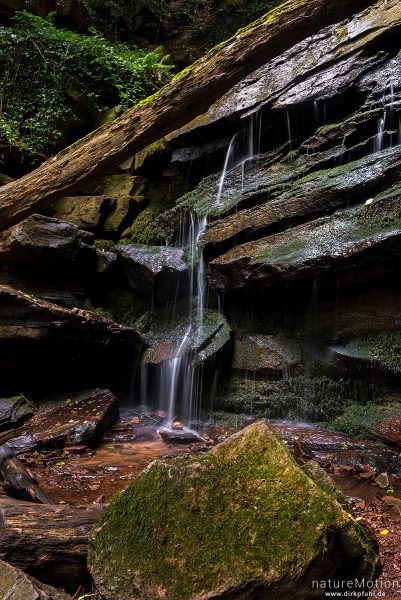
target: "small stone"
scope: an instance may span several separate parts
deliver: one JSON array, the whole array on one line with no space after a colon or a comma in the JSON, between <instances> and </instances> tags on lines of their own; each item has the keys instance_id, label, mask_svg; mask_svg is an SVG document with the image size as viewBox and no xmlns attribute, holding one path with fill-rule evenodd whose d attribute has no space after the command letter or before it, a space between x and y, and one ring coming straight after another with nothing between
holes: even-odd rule
<instances>
[{"instance_id":1,"label":"small stone","mask_svg":"<svg viewBox=\"0 0 401 600\"><path fill-rule=\"evenodd\" d=\"M384 489L390 486L389 473L385 472L377 476L374 481L380 487Z\"/></svg>"},{"instance_id":2,"label":"small stone","mask_svg":"<svg viewBox=\"0 0 401 600\"><path fill-rule=\"evenodd\" d=\"M391 506L395 506L401 509L401 499L393 496L386 496L382 498L383 502L384 503Z\"/></svg>"},{"instance_id":3,"label":"small stone","mask_svg":"<svg viewBox=\"0 0 401 600\"><path fill-rule=\"evenodd\" d=\"M342 465L335 465L333 471L334 475L345 476L349 476L353 474L354 474L354 469L352 466Z\"/></svg>"}]
</instances>

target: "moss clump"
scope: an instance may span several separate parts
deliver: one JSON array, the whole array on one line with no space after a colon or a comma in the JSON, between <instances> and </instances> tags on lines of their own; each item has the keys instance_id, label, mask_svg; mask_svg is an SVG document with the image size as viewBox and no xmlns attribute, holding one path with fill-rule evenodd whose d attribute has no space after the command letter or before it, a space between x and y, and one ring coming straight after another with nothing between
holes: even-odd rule
<instances>
[{"instance_id":1,"label":"moss clump","mask_svg":"<svg viewBox=\"0 0 401 600\"><path fill-rule=\"evenodd\" d=\"M160 243L165 236L165 225L161 218L164 213L171 208L172 203L164 198L159 198L151 200L146 208L138 215L133 224L128 230L124 232L124 236L119 243L124 244L136 243L150 245L156 245Z\"/></svg>"},{"instance_id":2,"label":"moss clump","mask_svg":"<svg viewBox=\"0 0 401 600\"><path fill-rule=\"evenodd\" d=\"M89 562L97 587L105 597L117 600L133 600L137 598L183 600L211 595L218 590L240 590L245 585L266 588L283 580L287 583L301 578L309 564L318 557L322 557L337 533L351 541L356 556L364 554L364 546L370 551L363 528L353 523L347 514L329 493L324 492L297 466L284 445L266 423L260 422L248 427L201 457L181 457L173 460L155 462L131 485L113 500L93 535Z\"/></svg>"},{"instance_id":3,"label":"moss clump","mask_svg":"<svg viewBox=\"0 0 401 600\"><path fill-rule=\"evenodd\" d=\"M367 334L358 337L350 341L346 347L346 351L354 357L369 361L396 373L401 373L401 331L384 331Z\"/></svg>"},{"instance_id":4,"label":"moss clump","mask_svg":"<svg viewBox=\"0 0 401 600\"><path fill-rule=\"evenodd\" d=\"M371 235L380 232L389 231L401 228L401 205L400 201L401 195L401 186L397 185L377 196L371 204L362 207L355 215L354 221L357 232L361 235Z\"/></svg>"},{"instance_id":5,"label":"moss clump","mask_svg":"<svg viewBox=\"0 0 401 600\"><path fill-rule=\"evenodd\" d=\"M300 237L291 239L283 243L273 244L266 247L258 256L258 260L274 265L280 265L284 266L294 264L299 260L302 253L308 246L309 242L307 238Z\"/></svg>"},{"instance_id":6,"label":"moss clump","mask_svg":"<svg viewBox=\"0 0 401 600\"><path fill-rule=\"evenodd\" d=\"M388 418L401 416L401 404L388 404L378 405L371 403L364 405L352 404L345 408L344 412L334 420L332 424L334 429L350 435L354 435L368 437L378 437L375 433L375 426L378 422Z\"/></svg>"}]
</instances>

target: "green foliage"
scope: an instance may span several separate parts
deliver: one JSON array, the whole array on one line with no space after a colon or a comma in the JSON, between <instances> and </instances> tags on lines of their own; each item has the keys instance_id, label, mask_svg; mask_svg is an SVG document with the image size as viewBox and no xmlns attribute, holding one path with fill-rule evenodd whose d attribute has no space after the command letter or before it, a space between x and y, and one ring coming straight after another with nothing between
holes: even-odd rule
<instances>
[{"instance_id":1,"label":"green foliage","mask_svg":"<svg viewBox=\"0 0 401 600\"><path fill-rule=\"evenodd\" d=\"M189 0L182 2L178 9L172 10L166 10L166 0L160 0L163 26L167 29L175 29L184 30L189 43L203 50L208 50L229 37L242 27L247 25L282 3L282 0L271 0L267 1L251 0L242 3L237 0L205 0L201 3L196 0Z\"/></svg>"},{"instance_id":2,"label":"green foliage","mask_svg":"<svg viewBox=\"0 0 401 600\"><path fill-rule=\"evenodd\" d=\"M44 19L24 11L16 14L11 27L0 27L0 140L32 152L47 155L65 143L63 137L66 131L84 127L87 131L94 127L101 111L119 103L124 108L128 108L151 93L165 82L171 67L163 63L158 49L148 53L121 43L112 45L94 31L91 35L83 35L64 29L58 29L50 18Z\"/></svg>"}]
</instances>

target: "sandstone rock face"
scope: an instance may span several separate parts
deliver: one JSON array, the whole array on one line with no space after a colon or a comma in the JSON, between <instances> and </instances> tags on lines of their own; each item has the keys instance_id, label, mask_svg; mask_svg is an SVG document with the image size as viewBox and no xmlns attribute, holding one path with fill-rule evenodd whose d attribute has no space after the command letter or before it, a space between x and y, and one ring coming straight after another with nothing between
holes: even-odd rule
<instances>
[{"instance_id":1,"label":"sandstone rock face","mask_svg":"<svg viewBox=\"0 0 401 600\"><path fill-rule=\"evenodd\" d=\"M74 224L49 217L38 215L33 215L1 234L0 239L0 258L8 264L26 267L30 266L38 269L61 268L85 267L94 262L96 256L92 247L93 241L93 235L81 230Z\"/></svg>"},{"instance_id":2,"label":"sandstone rock face","mask_svg":"<svg viewBox=\"0 0 401 600\"><path fill-rule=\"evenodd\" d=\"M9 600L71 600L72 597L67 594L63 591L44 585L29 577L19 569L0 560L0 594L2 598Z\"/></svg>"},{"instance_id":3,"label":"sandstone rock face","mask_svg":"<svg viewBox=\"0 0 401 600\"><path fill-rule=\"evenodd\" d=\"M337 367L340 373L341 368L353 368L359 370L363 373L372 372L378 375L381 373L384 379L391 380L391 378L400 379L401 375L401 367L400 363L401 355L401 330L393 330L391 331L382 331L369 333L351 338L346 344L339 346L333 346L331 349Z\"/></svg>"},{"instance_id":4,"label":"sandstone rock face","mask_svg":"<svg viewBox=\"0 0 401 600\"><path fill-rule=\"evenodd\" d=\"M150 298L153 294L159 302L163 303L181 296L186 292L189 280L189 269L184 260L184 251L178 248L163 246L162 247L135 244L131 245L121 245L116 247L126 278L127 283L129 287L140 294Z\"/></svg>"},{"instance_id":5,"label":"sandstone rock face","mask_svg":"<svg viewBox=\"0 0 401 600\"><path fill-rule=\"evenodd\" d=\"M400 191L397 187L378 197L370 204L342 211L268 237L236 247L220 257L213 260L211 264L218 274L214 276L216 285L222 285L226 288L234 288L246 287L255 282L271 285L279 278L284 281L302 278L310 278L329 270L333 272L351 268L355 264L373 267L385 258L397 257L401 252L401 216L399 207ZM389 221L381 218L384 213Z\"/></svg>"},{"instance_id":6,"label":"sandstone rock face","mask_svg":"<svg viewBox=\"0 0 401 600\"><path fill-rule=\"evenodd\" d=\"M185 347L185 353L189 355L194 364L198 365L205 364L209 361L215 359L226 350L230 340L230 328L225 317L216 311L205 310L203 326L200 330L194 323L188 336L188 342ZM143 335L150 347L143 353L142 364L156 365L174 357L185 333L191 325L189 316L177 309L177 316L171 320L166 319L165 315L160 314L154 321L149 332Z\"/></svg>"},{"instance_id":7,"label":"sandstone rock face","mask_svg":"<svg viewBox=\"0 0 401 600\"><path fill-rule=\"evenodd\" d=\"M90 231L95 231L99 229L107 216L112 211L115 206L115 200L108 196L100 195L98 196L90 196L68 197L62 199L57 202L52 212L54 217L63 221L67 221L76 225L82 229Z\"/></svg>"},{"instance_id":8,"label":"sandstone rock face","mask_svg":"<svg viewBox=\"0 0 401 600\"><path fill-rule=\"evenodd\" d=\"M177 209L168 213L166 221L186 211L210 217L204 240L206 254L211 260L211 283L219 291L256 288L261 291L280 282L319 277L340 272L394 265L398 250L397 231L401 223L398 215L400 147L396 111L401 85L399 74L401 54L399 45L389 50L387 40L401 25L401 12L397 1L379 2L348 21L327 28L297 45L283 55L254 72L213 105L207 113L171 136L175 160L185 164L191 161L200 168L208 161L227 166L223 183L220 169L205 178L191 191L177 201ZM377 219L373 227L363 221L363 208L373 200L378 214L385 199L385 212L394 210L394 218ZM360 212L356 226L348 228L345 210ZM226 147L225 157L219 144Z\"/></svg>"},{"instance_id":9,"label":"sandstone rock face","mask_svg":"<svg viewBox=\"0 0 401 600\"><path fill-rule=\"evenodd\" d=\"M239 597L311 598L311 579L335 578L341 568L348 570L347 577L374 576L377 563L376 550L365 530L354 522L330 493L312 480L296 465L283 444L265 422L258 422L228 439L205 455L155 462L132 484L116 497L93 532L89 561L91 572L98 590L106 600L162 599L179 600Z\"/></svg>"},{"instance_id":10,"label":"sandstone rock face","mask_svg":"<svg viewBox=\"0 0 401 600\"><path fill-rule=\"evenodd\" d=\"M237 337L235 341L232 368L236 370L267 373L281 373L286 369L290 367L294 367L300 363L301 359L301 353L297 341L273 336L265 336L258 334L252 335L248 334Z\"/></svg>"}]
</instances>

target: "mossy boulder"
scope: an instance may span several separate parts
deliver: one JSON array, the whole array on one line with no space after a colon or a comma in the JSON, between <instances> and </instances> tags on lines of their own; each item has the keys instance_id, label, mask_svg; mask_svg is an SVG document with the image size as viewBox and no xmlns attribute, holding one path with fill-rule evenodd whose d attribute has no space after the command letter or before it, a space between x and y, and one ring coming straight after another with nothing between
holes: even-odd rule
<instances>
[{"instance_id":1,"label":"mossy boulder","mask_svg":"<svg viewBox=\"0 0 401 600\"><path fill-rule=\"evenodd\" d=\"M92 535L89 559L90 569L98 590L106 600L162 599L171 600L268 597L308 599L321 596L322 590L312 590L312 580L364 577L373 578L377 567L377 552L366 530L347 513L330 493L323 489L295 464L288 450L266 422L262 421L248 427L201 457L186 456L152 463L132 484L112 501Z\"/></svg>"}]
</instances>

